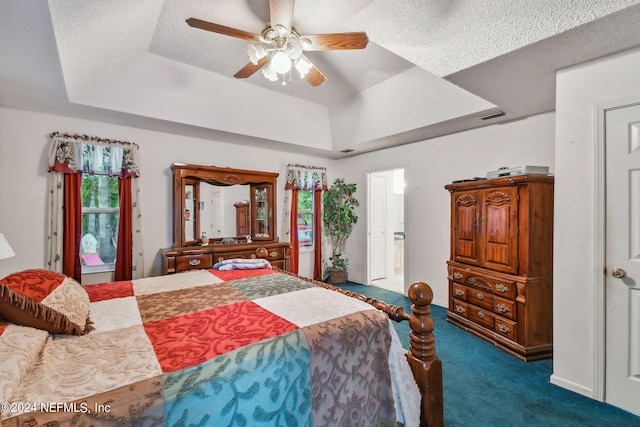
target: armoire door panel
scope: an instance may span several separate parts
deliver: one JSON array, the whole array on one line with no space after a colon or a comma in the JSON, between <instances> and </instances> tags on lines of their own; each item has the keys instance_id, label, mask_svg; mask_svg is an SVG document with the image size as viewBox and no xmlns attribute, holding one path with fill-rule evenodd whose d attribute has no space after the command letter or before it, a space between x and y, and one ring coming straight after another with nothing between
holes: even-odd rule
<instances>
[{"instance_id":1,"label":"armoire door panel","mask_svg":"<svg viewBox=\"0 0 640 427\"><path fill-rule=\"evenodd\" d=\"M480 206L477 192L461 193L454 201L453 209L455 217L454 221L455 227L453 241L453 255L454 259L471 264L478 264L480 261L480 255L478 246L479 222L479 210Z\"/></svg>"},{"instance_id":2,"label":"armoire door panel","mask_svg":"<svg viewBox=\"0 0 640 427\"><path fill-rule=\"evenodd\" d=\"M509 187L487 190L483 194L483 218L482 222L484 233L483 264L489 268L504 272L517 273L517 255L518 200L517 187Z\"/></svg>"}]
</instances>

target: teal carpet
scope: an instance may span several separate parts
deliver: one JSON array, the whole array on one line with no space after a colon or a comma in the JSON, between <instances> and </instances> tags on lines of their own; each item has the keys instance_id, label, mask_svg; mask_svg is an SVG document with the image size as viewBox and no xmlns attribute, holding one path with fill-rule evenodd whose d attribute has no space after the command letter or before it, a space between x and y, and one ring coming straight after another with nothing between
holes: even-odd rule
<instances>
[{"instance_id":1,"label":"teal carpet","mask_svg":"<svg viewBox=\"0 0 640 427\"><path fill-rule=\"evenodd\" d=\"M432 315L435 321L436 349L443 366L443 379L445 423L446 427L463 426L592 426L596 427L611 426L640 426L640 418L620 409L591 399L551 384L549 380L552 373L552 359L525 363L497 348L493 345L445 321L446 308L432 305ZM339 287L403 307L409 312L411 304L408 298L401 294L374 287L349 282ZM394 323L404 348L409 348L408 338L409 327L407 322Z\"/></svg>"}]
</instances>

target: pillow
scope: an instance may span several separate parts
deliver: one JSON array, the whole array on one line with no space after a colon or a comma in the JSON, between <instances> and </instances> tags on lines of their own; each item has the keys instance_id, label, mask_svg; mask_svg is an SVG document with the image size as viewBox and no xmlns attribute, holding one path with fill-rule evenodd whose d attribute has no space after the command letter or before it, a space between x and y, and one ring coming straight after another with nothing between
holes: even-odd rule
<instances>
[{"instance_id":1,"label":"pillow","mask_svg":"<svg viewBox=\"0 0 640 427\"><path fill-rule=\"evenodd\" d=\"M17 324L45 330L52 333L58 333L74 335L83 335L93 330L89 316L89 298L87 292L77 281L64 275L50 271L34 269L15 273L0 279L0 316Z\"/></svg>"},{"instance_id":2,"label":"pillow","mask_svg":"<svg viewBox=\"0 0 640 427\"><path fill-rule=\"evenodd\" d=\"M241 270L253 269L272 268L271 264L265 259L257 258L259 259L231 259L225 260L215 264L213 268L223 271L228 270L243 269Z\"/></svg>"},{"instance_id":3,"label":"pillow","mask_svg":"<svg viewBox=\"0 0 640 427\"><path fill-rule=\"evenodd\" d=\"M49 333L42 330L11 324L7 325L3 324L0 328L0 403L11 402L12 394L21 382L24 374L36 364L39 360L39 356L46 343ZM0 409L0 415L5 411Z\"/></svg>"}]
</instances>

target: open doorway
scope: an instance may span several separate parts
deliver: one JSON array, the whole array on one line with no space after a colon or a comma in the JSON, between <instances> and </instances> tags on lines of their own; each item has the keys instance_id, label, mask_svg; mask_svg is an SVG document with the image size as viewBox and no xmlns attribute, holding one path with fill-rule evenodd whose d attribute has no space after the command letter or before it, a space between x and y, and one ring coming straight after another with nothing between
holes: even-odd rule
<instances>
[{"instance_id":1,"label":"open doorway","mask_svg":"<svg viewBox=\"0 0 640 427\"><path fill-rule=\"evenodd\" d=\"M404 219L404 168L372 172L368 173L368 203L367 207L368 229L368 283L392 291L404 293L404 240L405 236Z\"/></svg>"}]
</instances>

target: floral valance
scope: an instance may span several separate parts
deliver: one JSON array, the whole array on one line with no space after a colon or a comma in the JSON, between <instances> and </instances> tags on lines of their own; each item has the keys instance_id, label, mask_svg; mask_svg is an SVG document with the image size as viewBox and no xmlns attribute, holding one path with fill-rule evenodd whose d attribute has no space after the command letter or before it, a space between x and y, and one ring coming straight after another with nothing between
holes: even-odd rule
<instances>
[{"instance_id":1,"label":"floral valance","mask_svg":"<svg viewBox=\"0 0 640 427\"><path fill-rule=\"evenodd\" d=\"M326 168L320 167L293 165L288 165L287 170L287 179L285 189L312 190L319 191L328 189L326 173Z\"/></svg>"},{"instance_id":2,"label":"floral valance","mask_svg":"<svg viewBox=\"0 0 640 427\"><path fill-rule=\"evenodd\" d=\"M91 174L125 177L139 176L140 171L138 157L138 148L137 144L124 141L119 141L83 135L54 132L50 136L52 140L48 158L48 172L74 173L80 171L84 173Z\"/></svg>"}]
</instances>

